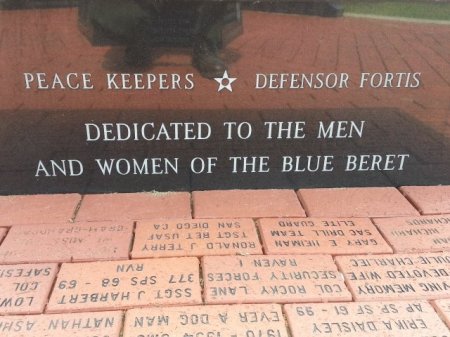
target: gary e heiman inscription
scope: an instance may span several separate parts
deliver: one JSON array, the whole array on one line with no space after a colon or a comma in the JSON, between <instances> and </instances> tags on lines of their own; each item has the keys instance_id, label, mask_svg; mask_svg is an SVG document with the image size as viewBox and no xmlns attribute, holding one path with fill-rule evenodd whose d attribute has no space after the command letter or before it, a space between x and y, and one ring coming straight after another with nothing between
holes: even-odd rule
<instances>
[{"instance_id":1,"label":"gary e heiman inscription","mask_svg":"<svg viewBox=\"0 0 450 337\"><path fill-rule=\"evenodd\" d=\"M143 123L84 123L85 143L106 142L170 142L206 142L212 138L213 128L208 122L154 122L150 121ZM340 139L363 138L366 121L339 120L341 121L321 121L313 125L308 125L306 121L286 121L242 122L227 121L222 124L225 141L240 140L246 141L251 139L255 128L262 128L264 138L268 140L279 141L288 139L302 141L308 140L306 128L311 128L312 138L321 139ZM130 175L163 175L178 174L181 168L187 164L191 172L195 174L213 174L221 158L215 157L194 157L187 163L182 163L182 159L177 157L129 158L94 158L95 164L101 174L106 176L115 175L125 176ZM281 155L281 161L271 167L271 156L230 156L226 158L231 173L268 173L275 169L283 173L296 172L331 172L335 170L334 162L336 156L330 155ZM345 159L345 172L382 171L403 171L410 154L406 153L395 154L346 154ZM35 173L35 177L49 177L61 175L70 176L79 176L83 174L85 168L80 160L74 158L65 160L39 160Z\"/></svg>"}]
</instances>

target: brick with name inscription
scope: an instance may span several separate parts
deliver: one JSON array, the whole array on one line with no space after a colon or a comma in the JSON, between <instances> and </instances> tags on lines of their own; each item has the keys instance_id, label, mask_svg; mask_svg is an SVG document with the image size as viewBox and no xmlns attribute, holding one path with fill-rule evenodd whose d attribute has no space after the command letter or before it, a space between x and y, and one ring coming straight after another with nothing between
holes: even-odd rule
<instances>
[{"instance_id":1,"label":"brick with name inscription","mask_svg":"<svg viewBox=\"0 0 450 337\"><path fill-rule=\"evenodd\" d=\"M311 301L315 302L326 301L343 301L352 300L351 295L345 286L343 279L330 255L276 255L272 256L254 255L252 256L237 256L203 257L202 263L203 269L203 276L205 288L204 293L205 302L209 304L258 303L290 303Z\"/></svg>"},{"instance_id":2,"label":"brick with name inscription","mask_svg":"<svg viewBox=\"0 0 450 337\"><path fill-rule=\"evenodd\" d=\"M0 228L0 244L6 235L8 230L6 229L8 228Z\"/></svg>"},{"instance_id":3,"label":"brick with name inscription","mask_svg":"<svg viewBox=\"0 0 450 337\"><path fill-rule=\"evenodd\" d=\"M50 291L57 272L57 264L24 264L22 265L0 265L0 315L23 314L37 314L43 312Z\"/></svg>"},{"instance_id":4,"label":"brick with name inscription","mask_svg":"<svg viewBox=\"0 0 450 337\"><path fill-rule=\"evenodd\" d=\"M61 262L127 259L134 225L130 222L126 223L108 222L90 223L60 224L32 225L13 226L0 248L0 263ZM35 248L38 241L39 249Z\"/></svg>"},{"instance_id":5,"label":"brick with name inscription","mask_svg":"<svg viewBox=\"0 0 450 337\"><path fill-rule=\"evenodd\" d=\"M132 254L132 258L155 257L184 256L220 255L253 254L261 254L262 250L258 238L255 225L252 219L213 219L203 220L180 220L142 221L137 224Z\"/></svg>"},{"instance_id":6,"label":"brick with name inscription","mask_svg":"<svg viewBox=\"0 0 450 337\"><path fill-rule=\"evenodd\" d=\"M335 259L338 266L343 273L355 300L360 301L389 300L430 299L450 298L450 252L442 253L400 254L365 256L367 255L345 256L340 256Z\"/></svg>"},{"instance_id":7,"label":"brick with name inscription","mask_svg":"<svg viewBox=\"0 0 450 337\"><path fill-rule=\"evenodd\" d=\"M288 337L281 306L274 304L256 304L248 305L242 304L238 305L197 306L183 307L134 309L127 311L124 326L124 337L161 336L177 336L222 337L242 336L249 337Z\"/></svg>"},{"instance_id":8,"label":"brick with name inscription","mask_svg":"<svg viewBox=\"0 0 450 337\"><path fill-rule=\"evenodd\" d=\"M397 218L382 218L374 219L375 223L386 239L393 247L395 252L401 253L426 252L440 252L450 250L450 215L444 215L440 216L401 217Z\"/></svg>"},{"instance_id":9,"label":"brick with name inscription","mask_svg":"<svg viewBox=\"0 0 450 337\"><path fill-rule=\"evenodd\" d=\"M440 316L445 322L450 329L450 299L444 299L442 300L437 300L432 302L433 305Z\"/></svg>"},{"instance_id":10,"label":"brick with name inscription","mask_svg":"<svg viewBox=\"0 0 450 337\"><path fill-rule=\"evenodd\" d=\"M8 316L0 317L0 336L5 337L92 337L96 336L100 337L119 337L121 329L123 312L118 311L113 312L105 312L65 314L51 314L23 316Z\"/></svg>"},{"instance_id":11,"label":"brick with name inscription","mask_svg":"<svg viewBox=\"0 0 450 337\"><path fill-rule=\"evenodd\" d=\"M202 303L199 276L199 262L197 258L186 257L181 258L117 261L82 263L66 263L62 265L47 308L47 312L69 312L126 308L137 306L152 306L184 304L191 305Z\"/></svg>"},{"instance_id":12,"label":"brick with name inscription","mask_svg":"<svg viewBox=\"0 0 450 337\"><path fill-rule=\"evenodd\" d=\"M387 337L394 337L398 336L407 337L430 336L443 337L448 336L449 331L434 311L431 305L425 301L392 301L388 302L368 302L313 304L286 304L284 308L293 337L331 336L354 337L368 336Z\"/></svg>"},{"instance_id":13,"label":"brick with name inscription","mask_svg":"<svg viewBox=\"0 0 450 337\"><path fill-rule=\"evenodd\" d=\"M370 254L391 253L392 250L369 219L359 218L288 218L278 219L259 219L258 224L262 237L265 252L268 254L323 254L340 255L364 253Z\"/></svg>"}]
</instances>

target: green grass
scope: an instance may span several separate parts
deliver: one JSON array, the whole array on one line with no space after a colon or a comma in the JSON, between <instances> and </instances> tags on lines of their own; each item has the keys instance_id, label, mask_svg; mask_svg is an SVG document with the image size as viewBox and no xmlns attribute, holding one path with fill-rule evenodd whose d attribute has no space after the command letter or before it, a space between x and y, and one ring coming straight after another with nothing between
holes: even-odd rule
<instances>
[{"instance_id":1,"label":"green grass","mask_svg":"<svg viewBox=\"0 0 450 337\"><path fill-rule=\"evenodd\" d=\"M444 3L431 0L418 2L419 1L405 0L380 1L356 0L344 0L345 8L345 13L351 13L386 16L401 17L417 19L440 20L450 20L450 3Z\"/></svg>"}]
</instances>

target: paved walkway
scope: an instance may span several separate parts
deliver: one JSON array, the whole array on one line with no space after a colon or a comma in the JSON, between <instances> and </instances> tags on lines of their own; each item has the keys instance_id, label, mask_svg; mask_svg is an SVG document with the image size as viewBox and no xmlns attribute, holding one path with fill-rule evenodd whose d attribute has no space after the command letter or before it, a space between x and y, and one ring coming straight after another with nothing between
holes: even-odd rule
<instances>
[{"instance_id":1,"label":"paved walkway","mask_svg":"<svg viewBox=\"0 0 450 337\"><path fill-rule=\"evenodd\" d=\"M0 92L3 110L46 110L112 109L155 109L159 110L184 109L215 109L328 108L344 108L387 107L398 108L443 134L449 135L449 83L450 73L449 42L450 26L353 18L334 19L282 14L251 12L243 12L244 34L230 43L224 53L230 64L230 75L238 77L232 93L217 94L216 82L201 78L190 64L189 50L161 50L152 67L144 72L165 73L194 73L196 86L194 90L181 91L177 90L149 91L131 90L112 91L105 89L104 73L121 71L113 68L121 57L121 50L108 47L92 47L77 27L77 13L75 9L56 9L39 11L0 11L1 33L0 59L8 66L2 66ZM259 72L295 72L299 73L320 72L348 72L351 76L351 88L343 90L255 90L255 74ZM25 91L21 76L23 71L52 73L91 72L97 89L90 91ZM422 86L417 89L392 88L388 89L358 89L360 72L379 73L422 72Z\"/></svg>"},{"instance_id":2,"label":"paved walkway","mask_svg":"<svg viewBox=\"0 0 450 337\"><path fill-rule=\"evenodd\" d=\"M373 336L448 336L450 323L450 186L409 187L399 188L361 188L337 189L199 191L188 193L136 193L132 194L0 196L0 318L1 337L36 336L108 336L112 337L165 336L241 336L293 337L324 335L338 336L360 336L364 333Z\"/></svg>"}]
</instances>

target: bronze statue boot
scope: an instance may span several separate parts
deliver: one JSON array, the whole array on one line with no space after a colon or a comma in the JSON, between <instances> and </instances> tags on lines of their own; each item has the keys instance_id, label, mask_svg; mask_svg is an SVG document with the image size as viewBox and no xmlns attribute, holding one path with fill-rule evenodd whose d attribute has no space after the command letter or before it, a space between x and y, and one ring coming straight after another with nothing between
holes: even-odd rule
<instances>
[{"instance_id":1,"label":"bronze statue boot","mask_svg":"<svg viewBox=\"0 0 450 337\"><path fill-rule=\"evenodd\" d=\"M194 44L193 53L192 63L194 67L196 67L203 77L210 79L223 76L223 74L227 69L226 65L219 56L217 48L213 44L208 41L204 39L200 39L199 41Z\"/></svg>"}]
</instances>

